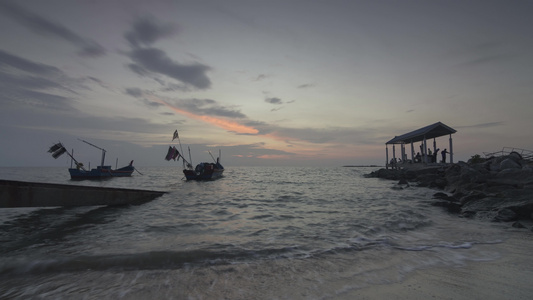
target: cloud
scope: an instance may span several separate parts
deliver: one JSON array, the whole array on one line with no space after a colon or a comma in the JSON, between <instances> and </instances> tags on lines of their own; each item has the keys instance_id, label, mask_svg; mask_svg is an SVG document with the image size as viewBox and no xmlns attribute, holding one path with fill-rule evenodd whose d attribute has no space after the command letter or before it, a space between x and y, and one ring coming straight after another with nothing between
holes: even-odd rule
<instances>
[{"instance_id":1,"label":"cloud","mask_svg":"<svg viewBox=\"0 0 533 300\"><path fill-rule=\"evenodd\" d=\"M152 17L147 16L145 17L141 17L134 21L132 30L126 33L124 36L133 47L139 47L142 45L148 46L153 44L159 39L171 36L177 33L177 27L172 24L163 24L159 22Z\"/></svg>"},{"instance_id":2,"label":"cloud","mask_svg":"<svg viewBox=\"0 0 533 300\"><path fill-rule=\"evenodd\" d=\"M69 87L84 88L81 84L80 80L70 78L64 74L61 70L55 67L31 61L4 51L0 50L0 89L2 92L2 98L1 105L21 104L25 107L35 107L47 109L74 110L71 106L72 100L64 96L56 95L46 92L54 90L65 91L75 94L78 94Z\"/></svg>"},{"instance_id":3,"label":"cloud","mask_svg":"<svg viewBox=\"0 0 533 300\"><path fill-rule=\"evenodd\" d=\"M239 119L246 118L246 115L245 115L239 111L219 104L217 101L209 99L185 99L181 100L168 101L170 104L179 109L185 110L189 112L197 115L214 116L220 117L235 118Z\"/></svg>"},{"instance_id":4,"label":"cloud","mask_svg":"<svg viewBox=\"0 0 533 300\"><path fill-rule=\"evenodd\" d=\"M126 88L125 93L128 95L132 96L136 98L141 98L143 95L143 91L141 89L137 88Z\"/></svg>"},{"instance_id":5,"label":"cloud","mask_svg":"<svg viewBox=\"0 0 533 300\"><path fill-rule=\"evenodd\" d=\"M230 119L235 118L245 118L246 116L239 111L227 108L218 104L216 101L208 99L197 99L175 100L164 100L153 95L150 96L151 100L166 105L167 107L180 114L193 119L199 120L237 134L257 134L258 130L252 127L244 125L241 123Z\"/></svg>"},{"instance_id":6,"label":"cloud","mask_svg":"<svg viewBox=\"0 0 533 300\"><path fill-rule=\"evenodd\" d=\"M125 94L133 97L139 99L141 103L148 107L153 108L157 108L163 106L165 106L165 104L160 102L161 101L153 101L146 98L151 98L152 93L150 92L146 92L140 89L141 88L137 88L133 87L135 88L126 88L124 92Z\"/></svg>"},{"instance_id":7,"label":"cloud","mask_svg":"<svg viewBox=\"0 0 533 300\"><path fill-rule=\"evenodd\" d=\"M0 13L3 13L15 21L33 31L36 33L50 36L64 40L80 48L79 55L89 57L96 57L105 55L105 49L97 43L93 41L80 36L61 24L54 22L31 12L22 7L8 1L0 1Z\"/></svg>"},{"instance_id":8,"label":"cloud","mask_svg":"<svg viewBox=\"0 0 533 300\"><path fill-rule=\"evenodd\" d=\"M265 79L268 78L268 75L262 74L258 75L254 80L255 81L260 81Z\"/></svg>"},{"instance_id":9,"label":"cloud","mask_svg":"<svg viewBox=\"0 0 533 300\"><path fill-rule=\"evenodd\" d=\"M272 104L279 105L283 104L283 101L281 99L274 97L270 98L266 98L265 101L266 102Z\"/></svg>"},{"instance_id":10,"label":"cloud","mask_svg":"<svg viewBox=\"0 0 533 300\"><path fill-rule=\"evenodd\" d=\"M301 89L310 88L315 86L315 84L301 84L303 85L299 85L297 88Z\"/></svg>"},{"instance_id":11,"label":"cloud","mask_svg":"<svg viewBox=\"0 0 533 300\"><path fill-rule=\"evenodd\" d=\"M4 51L0 49L0 67L9 67L17 69L22 71L44 76L49 75L53 75L61 73L61 72L58 68L40 63L36 63L31 61L9 53Z\"/></svg>"},{"instance_id":12,"label":"cloud","mask_svg":"<svg viewBox=\"0 0 533 300\"><path fill-rule=\"evenodd\" d=\"M2 97L0 103L0 107L13 107L20 108L17 110L30 109L43 109L53 111L77 111L71 106L72 102L70 98L53 94L21 88L15 87L11 87L7 84L1 83L0 88L2 91Z\"/></svg>"},{"instance_id":13,"label":"cloud","mask_svg":"<svg viewBox=\"0 0 533 300\"><path fill-rule=\"evenodd\" d=\"M142 76L145 76L151 72L164 75L199 89L209 89L212 83L205 73L211 69L208 66L198 63L187 65L178 63L169 58L165 52L156 48L137 48L128 53L129 56L136 64L130 64L129 68L136 73Z\"/></svg>"},{"instance_id":14,"label":"cloud","mask_svg":"<svg viewBox=\"0 0 533 300\"><path fill-rule=\"evenodd\" d=\"M503 126L506 124L503 122L490 122L486 123L483 123L470 125L458 126L453 126L458 129L475 128L489 128L494 127Z\"/></svg>"},{"instance_id":15,"label":"cloud","mask_svg":"<svg viewBox=\"0 0 533 300\"><path fill-rule=\"evenodd\" d=\"M240 145L230 146L223 147L225 153L231 153L233 157L246 158L250 159L257 158L263 159L268 158L275 156L292 156L296 155L296 153L275 149L267 148L266 143L255 143L251 144L244 144Z\"/></svg>"}]
</instances>

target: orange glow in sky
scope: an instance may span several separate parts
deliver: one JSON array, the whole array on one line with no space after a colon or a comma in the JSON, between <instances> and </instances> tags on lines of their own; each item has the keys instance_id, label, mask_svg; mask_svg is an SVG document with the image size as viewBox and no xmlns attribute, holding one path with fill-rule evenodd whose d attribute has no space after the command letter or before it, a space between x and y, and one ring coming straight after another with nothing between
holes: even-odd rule
<instances>
[{"instance_id":1,"label":"orange glow in sky","mask_svg":"<svg viewBox=\"0 0 533 300\"><path fill-rule=\"evenodd\" d=\"M194 114L188 111L182 110L175 107L171 105L160 99L156 99L154 100L165 105L180 114L185 115L191 118L203 121L232 132L241 133L256 134L260 131L252 127L243 125L236 122L227 120L225 119L208 116Z\"/></svg>"}]
</instances>

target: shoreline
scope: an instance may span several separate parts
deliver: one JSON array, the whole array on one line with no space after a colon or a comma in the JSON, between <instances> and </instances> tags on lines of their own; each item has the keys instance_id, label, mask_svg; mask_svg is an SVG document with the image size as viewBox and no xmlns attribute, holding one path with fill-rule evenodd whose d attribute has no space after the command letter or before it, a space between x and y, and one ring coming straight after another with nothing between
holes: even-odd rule
<instances>
[{"instance_id":1,"label":"shoreline","mask_svg":"<svg viewBox=\"0 0 533 300\"><path fill-rule=\"evenodd\" d=\"M530 299L533 294L533 285L530 284L533 277L533 270L529 267L533 265L533 258L530 254L530 246L533 241L533 236L527 231L514 230L504 242L495 246L502 255L499 259L488 261L472 261L463 266L457 267L440 267L417 270L410 273L400 282L388 284L368 286L348 293L340 296L335 299L458 299Z\"/></svg>"}]
</instances>

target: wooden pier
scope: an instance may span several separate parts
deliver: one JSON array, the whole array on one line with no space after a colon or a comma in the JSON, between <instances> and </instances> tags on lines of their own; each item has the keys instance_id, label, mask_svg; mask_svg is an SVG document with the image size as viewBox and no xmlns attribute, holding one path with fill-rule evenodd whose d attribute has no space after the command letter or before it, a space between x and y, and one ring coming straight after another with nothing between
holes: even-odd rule
<instances>
[{"instance_id":1,"label":"wooden pier","mask_svg":"<svg viewBox=\"0 0 533 300\"><path fill-rule=\"evenodd\" d=\"M166 192L134 189L97 187L76 185L58 184L27 182L6 180L0 180L0 208L31 207L51 207L98 206L109 205L113 206L120 205L139 205L153 200L158 197L162 196Z\"/></svg>"}]
</instances>

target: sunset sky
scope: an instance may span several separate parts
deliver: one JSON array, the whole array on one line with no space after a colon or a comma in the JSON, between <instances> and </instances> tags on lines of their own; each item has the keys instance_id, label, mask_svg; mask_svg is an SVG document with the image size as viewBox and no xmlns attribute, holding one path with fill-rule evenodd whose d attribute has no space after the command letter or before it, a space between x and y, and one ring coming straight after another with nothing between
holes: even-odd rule
<instances>
[{"instance_id":1,"label":"sunset sky","mask_svg":"<svg viewBox=\"0 0 533 300\"><path fill-rule=\"evenodd\" d=\"M77 139L83 139L106 149L108 164L126 164L134 158L136 166L165 166L177 163L164 161L174 131L178 130L183 148L191 147L192 162L211 161L208 150L215 154L221 149L224 167L252 165L327 166L385 164L385 142L396 136L440 121L458 131L453 136L455 161L468 160L471 156L510 147L533 150L533 10L533 1L434 1L430 0L314 1L310 0L258 1L130 1L96 0L88 1L46 0L2 1L0 10L0 166L65 166L71 163L65 156L55 160L46 151L59 140L84 163L98 164L100 152ZM448 136L436 139L438 148L448 148Z\"/></svg>"}]
</instances>

